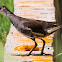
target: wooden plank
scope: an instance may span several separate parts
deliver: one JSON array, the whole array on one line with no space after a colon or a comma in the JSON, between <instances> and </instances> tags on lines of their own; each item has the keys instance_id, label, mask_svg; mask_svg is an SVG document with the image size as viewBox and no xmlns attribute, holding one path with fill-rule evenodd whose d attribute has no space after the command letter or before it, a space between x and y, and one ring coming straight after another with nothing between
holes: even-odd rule
<instances>
[{"instance_id":1,"label":"wooden plank","mask_svg":"<svg viewBox=\"0 0 62 62\"><path fill-rule=\"evenodd\" d=\"M10 31L7 37L7 41L5 47L5 59L11 59L9 60L16 59L18 60L16 60L12 60L15 61L19 60L17 61L36 61L49 62L53 62L53 57L52 57L54 49L53 51L53 49L52 45L51 45L53 41L53 39L52 39L54 35L53 34L44 38L43 38L46 42L45 48L44 51L46 54L52 54L50 55L49 55L45 56L47 55L41 56L31 56L33 55L27 56L23 56L25 57L20 56L16 56L17 55L19 55L29 53L29 51L27 51L29 48L30 46L30 50L34 44L34 42L30 39L22 35L22 33L20 34L12 24L10 30ZM54 14L55 10L53 4L53 0L14 0L14 14L19 15L17 16L28 18L42 20L51 22L49 21L55 21L55 12ZM43 42L39 39L36 38L36 41L38 44L37 50L32 52L32 54L40 54L42 48L41 48L43 44ZM8 60L4 60L8 62L10 61ZM12 55L16 55L14 56Z\"/></svg>"}]
</instances>

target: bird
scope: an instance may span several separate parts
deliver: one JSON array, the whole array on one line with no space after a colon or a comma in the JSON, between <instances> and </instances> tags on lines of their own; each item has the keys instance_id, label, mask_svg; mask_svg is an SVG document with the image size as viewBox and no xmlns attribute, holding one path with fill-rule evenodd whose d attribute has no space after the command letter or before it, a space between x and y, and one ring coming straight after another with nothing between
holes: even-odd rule
<instances>
[{"instance_id":1,"label":"bird","mask_svg":"<svg viewBox=\"0 0 62 62\"><path fill-rule=\"evenodd\" d=\"M45 40L43 38L55 32L59 29L62 28L62 25L57 26L57 22L51 22L40 20L31 19L22 17L20 17L11 12L6 6L0 6L0 12L4 13L8 18L17 30L21 33L28 38L32 39L34 41L35 45L30 51L27 55L26 53L27 56L31 55L32 51L37 47L37 42L36 44L35 38L41 39L43 41L43 45L40 55L46 54L42 51L44 51L45 44Z\"/></svg>"}]
</instances>

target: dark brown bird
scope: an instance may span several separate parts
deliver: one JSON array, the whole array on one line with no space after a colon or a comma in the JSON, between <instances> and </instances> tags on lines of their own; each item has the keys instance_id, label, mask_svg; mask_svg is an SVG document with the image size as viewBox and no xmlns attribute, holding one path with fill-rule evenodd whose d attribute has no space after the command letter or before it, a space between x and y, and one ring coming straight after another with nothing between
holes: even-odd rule
<instances>
[{"instance_id":1,"label":"dark brown bird","mask_svg":"<svg viewBox=\"0 0 62 62\"><path fill-rule=\"evenodd\" d=\"M8 8L4 6L0 6L0 12L1 12L5 13L7 17L8 17L11 22L20 33L24 33L22 34L25 35L27 37L32 39L33 41L34 39L35 47L34 45L33 49L30 50L29 54L26 55L30 55L32 51L36 48L37 44L35 40L35 38L38 38L42 40L43 42L43 47L41 53L41 55L45 54L43 52L45 44L45 42L42 38L47 36L53 33L58 30L58 29L62 27L62 25L58 26L57 27L56 22L48 22L41 20L39 20L29 19L17 16L7 9Z\"/></svg>"}]
</instances>

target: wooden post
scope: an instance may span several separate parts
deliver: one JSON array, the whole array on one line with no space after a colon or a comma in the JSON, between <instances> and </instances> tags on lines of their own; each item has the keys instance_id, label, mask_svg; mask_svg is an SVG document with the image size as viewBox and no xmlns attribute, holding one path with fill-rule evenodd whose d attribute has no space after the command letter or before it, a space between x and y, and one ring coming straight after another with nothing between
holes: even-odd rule
<instances>
[{"instance_id":1,"label":"wooden post","mask_svg":"<svg viewBox=\"0 0 62 62\"><path fill-rule=\"evenodd\" d=\"M61 37L62 33L61 32L62 30L61 29L57 31L55 35L54 42L54 51L55 49L54 54L55 59L57 59L53 62L62 62L62 54L61 56L62 50L62 41ZM61 19L62 17L61 12L62 14L61 9L62 9L61 6L62 1L60 0L61 1L57 0L54 0L55 10L56 10L56 14L55 17L56 15L56 20L58 25L62 24ZM57 57L55 57L55 56L56 56Z\"/></svg>"}]
</instances>

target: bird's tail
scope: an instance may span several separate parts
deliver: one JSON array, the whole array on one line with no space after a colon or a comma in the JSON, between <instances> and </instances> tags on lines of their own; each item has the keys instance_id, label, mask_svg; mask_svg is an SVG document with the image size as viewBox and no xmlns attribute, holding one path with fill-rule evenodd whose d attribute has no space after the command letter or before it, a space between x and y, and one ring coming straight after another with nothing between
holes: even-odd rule
<instances>
[{"instance_id":1,"label":"bird's tail","mask_svg":"<svg viewBox=\"0 0 62 62\"><path fill-rule=\"evenodd\" d=\"M51 28L47 31L49 35L50 34L51 34L55 32L59 29L62 28L62 25L59 25L59 26Z\"/></svg>"}]
</instances>

